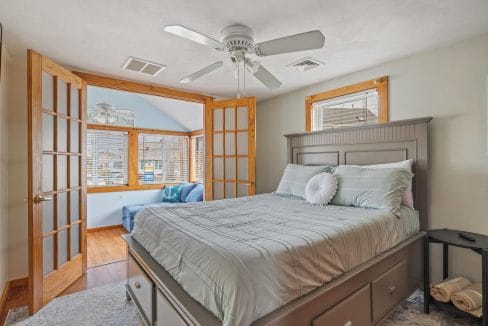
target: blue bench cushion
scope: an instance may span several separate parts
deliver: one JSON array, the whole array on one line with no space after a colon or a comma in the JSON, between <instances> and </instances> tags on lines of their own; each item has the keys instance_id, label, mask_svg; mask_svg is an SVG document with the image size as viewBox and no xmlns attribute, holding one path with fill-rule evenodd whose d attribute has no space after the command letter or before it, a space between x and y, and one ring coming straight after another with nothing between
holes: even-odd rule
<instances>
[{"instance_id":1,"label":"blue bench cushion","mask_svg":"<svg viewBox=\"0 0 488 326\"><path fill-rule=\"evenodd\" d=\"M122 223L125 228L130 232L132 231L134 224L134 219L138 211L145 207L167 206L175 204L180 202L180 200L176 202L155 202L144 204L136 204L123 206L122 211ZM176 187L180 187L180 197L181 202L186 202L189 203L203 201L203 185L194 183L185 183Z\"/></svg>"},{"instance_id":2,"label":"blue bench cushion","mask_svg":"<svg viewBox=\"0 0 488 326\"><path fill-rule=\"evenodd\" d=\"M169 203L155 202L154 203L142 204L138 204L123 206L122 211L122 223L124 227L125 228L130 232L132 231L134 224L134 218L138 211L145 207L154 207L162 205L166 205Z\"/></svg>"}]
</instances>

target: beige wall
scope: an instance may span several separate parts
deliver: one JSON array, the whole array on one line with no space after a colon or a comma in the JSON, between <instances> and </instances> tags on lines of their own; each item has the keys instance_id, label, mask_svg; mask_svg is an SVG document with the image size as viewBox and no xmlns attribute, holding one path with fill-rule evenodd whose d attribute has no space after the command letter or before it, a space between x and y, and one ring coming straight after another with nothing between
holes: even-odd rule
<instances>
[{"instance_id":1,"label":"beige wall","mask_svg":"<svg viewBox=\"0 0 488 326\"><path fill-rule=\"evenodd\" d=\"M14 279L24 277L28 275L27 200L27 170L28 166L27 159L27 102L26 79L27 72L26 57L12 57L9 63L9 99L8 122L8 212L9 217L8 230L8 261L9 279Z\"/></svg>"},{"instance_id":2,"label":"beige wall","mask_svg":"<svg viewBox=\"0 0 488 326\"><path fill-rule=\"evenodd\" d=\"M304 131L305 122L304 111L304 99L308 95L384 75L389 75L389 99L390 121L417 117L432 116L430 139L430 224L432 228L444 227L461 229L488 234L488 216L486 211L488 195L488 163L486 127L487 117L488 34L455 44L390 62L289 93L257 104L257 189L259 193L274 191L280 179L282 170L286 164L286 142L283 134ZM465 274L476 279L480 278L480 257L468 251L454 250L450 264L455 274ZM434 250L435 264L439 266L440 251ZM435 267L433 277L440 277L439 268Z\"/></svg>"},{"instance_id":3,"label":"beige wall","mask_svg":"<svg viewBox=\"0 0 488 326\"><path fill-rule=\"evenodd\" d=\"M1 294L8 279L8 202L8 122L8 96L7 98L8 90L8 65L9 56L4 45L2 49L1 71L0 82L0 292Z\"/></svg>"},{"instance_id":4,"label":"beige wall","mask_svg":"<svg viewBox=\"0 0 488 326\"><path fill-rule=\"evenodd\" d=\"M0 203L0 291L6 281L28 276L27 213L27 115L26 92L26 57L13 57L9 55L4 43L2 63L2 79L0 83Z\"/></svg>"}]
</instances>

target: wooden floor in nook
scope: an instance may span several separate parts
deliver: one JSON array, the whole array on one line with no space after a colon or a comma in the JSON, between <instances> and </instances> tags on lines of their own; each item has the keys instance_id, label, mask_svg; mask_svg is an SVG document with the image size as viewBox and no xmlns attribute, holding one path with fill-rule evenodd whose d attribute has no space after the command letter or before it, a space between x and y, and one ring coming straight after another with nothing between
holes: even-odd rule
<instances>
[{"instance_id":1,"label":"wooden floor in nook","mask_svg":"<svg viewBox=\"0 0 488 326\"><path fill-rule=\"evenodd\" d=\"M126 280L126 244L120 236L128 232L121 226L120 227L91 232L87 232L87 262L88 268L86 273L60 294L60 296L65 295L95 287L101 286L113 282Z\"/></svg>"},{"instance_id":2,"label":"wooden floor in nook","mask_svg":"<svg viewBox=\"0 0 488 326\"><path fill-rule=\"evenodd\" d=\"M125 243L121 237L121 235L128 233L122 226L119 226L114 228L96 231L87 233L87 267L89 268L119 261L126 259L126 248Z\"/></svg>"}]
</instances>

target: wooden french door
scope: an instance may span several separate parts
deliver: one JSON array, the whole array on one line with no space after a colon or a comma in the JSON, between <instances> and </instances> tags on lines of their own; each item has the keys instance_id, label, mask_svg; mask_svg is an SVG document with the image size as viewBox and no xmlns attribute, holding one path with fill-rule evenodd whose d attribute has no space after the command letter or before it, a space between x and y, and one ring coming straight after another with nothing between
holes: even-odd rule
<instances>
[{"instance_id":1,"label":"wooden french door","mask_svg":"<svg viewBox=\"0 0 488 326\"><path fill-rule=\"evenodd\" d=\"M86 83L79 77L44 56L29 49L28 54L28 98L29 184L28 195L29 217L29 284L31 313L36 312L86 272L86 190L85 167L86 101Z\"/></svg>"},{"instance_id":2,"label":"wooden french door","mask_svg":"<svg viewBox=\"0 0 488 326\"><path fill-rule=\"evenodd\" d=\"M254 97L208 102L205 106L206 164L205 173L205 200L212 200L233 198L255 194L255 163L256 157L255 134L255 113L256 101Z\"/></svg>"}]
</instances>

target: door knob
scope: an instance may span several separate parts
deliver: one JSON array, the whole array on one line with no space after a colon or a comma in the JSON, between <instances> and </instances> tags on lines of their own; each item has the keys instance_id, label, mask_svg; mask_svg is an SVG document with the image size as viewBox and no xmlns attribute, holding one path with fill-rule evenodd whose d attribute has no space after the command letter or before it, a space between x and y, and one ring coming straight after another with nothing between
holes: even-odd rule
<instances>
[{"instance_id":1,"label":"door knob","mask_svg":"<svg viewBox=\"0 0 488 326\"><path fill-rule=\"evenodd\" d=\"M34 204L36 204L36 205L44 201L50 201L54 199L52 197L48 197L40 195L36 195L33 200Z\"/></svg>"}]
</instances>

